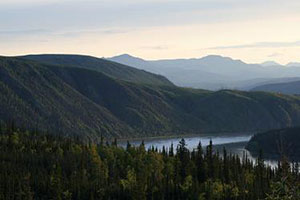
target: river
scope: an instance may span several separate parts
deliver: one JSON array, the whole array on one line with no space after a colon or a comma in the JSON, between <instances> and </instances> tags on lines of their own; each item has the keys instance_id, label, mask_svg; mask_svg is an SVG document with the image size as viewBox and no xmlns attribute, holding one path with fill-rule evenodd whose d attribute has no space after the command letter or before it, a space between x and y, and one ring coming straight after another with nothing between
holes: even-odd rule
<instances>
[{"instance_id":1,"label":"river","mask_svg":"<svg viewBox=\"0 0 300 200\"><path fill-rule=\"evenodd\" d=\"M256 162L256 158L252 156L250 152L245 149L246 144L250 140L252 135L233 135L221 136L217 135L197 136L190 136L184 137L188 149L191 150L195 149L198 145L200 140L204 149L209 143L212 139L214 150L219 152L221 156L224 146L228 153L238 155L241 159L243 155L247 155L247 157L255 163ZM163 146L167 149L173 144L175 150L182 137L173 137L171 138L165 138L143 139L146 150L152 147L162 150ZM264 164L274 167L277 165L277 161L271 160L266 160ZM143 140L129 140L130 144L135 146L139 146ZM120 145L125 147L127 142L121 142Z\"/></svg>"}]
</instances>

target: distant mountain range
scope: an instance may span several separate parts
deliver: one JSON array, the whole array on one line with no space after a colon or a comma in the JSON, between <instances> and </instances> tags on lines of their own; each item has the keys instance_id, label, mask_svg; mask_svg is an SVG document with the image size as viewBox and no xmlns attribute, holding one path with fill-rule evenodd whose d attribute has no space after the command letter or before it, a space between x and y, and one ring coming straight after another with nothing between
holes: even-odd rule
<instances>
[{"instance_id":1,"label":"distant mountain range","mask_svg":"<svg viewBox=\"0 0 300 200\"><path fill-rule=\"evenodd\" d=\"M267 61L260 64L260 65L264 67L275 66L282 66L280 64L274 61Z\"/></svg>"},{"instance_id":2,"label":"distant mountain range","mask_svg":"<svg viewBox=\"0 0 300 200\"><path fill-rule=\"evenodd\" d=\"M275 92L285 94L292 94L290 95L296 94L300 94L300 81L293 81L291 82L277 83L261 85L253 88L250 90L255 91L260 91Z\"/></svg>"},{"instance_id":3,"label":"distant mountain range","mask_svg":"<svg viewBox=\"0 0 300 200\"><path fill-rule=\"evenodd\" d=\"M288 67L300 67L300 63L296 62L291 62L286 65Z\"/></svg>"},{"instance_id":4,"label":"distant mountain range","mask_svg":"<svg viewBox=\"0 0 300 200\"><path fill-rule=\"evenodd\" d=\"M109 60L131 66L151 72L160 74L166 77L178 86L198 88L213 90L224 89L224 88L231 89L235 89L248 90L261 84L281 82L288 82L292 79L300 77L300 68L298 63L292 63L288 64L288 67L279 65L279 64L272 61L266 62L262 64L249 64L245 63L240 60L234 60L230 58L215 55L207 56L202 58L188 59L158 60L150 61L128 55L127 53L119 56L108 58Z\"/></svg>"},{"instance_id":5,"label":"distant mountain range","mask_svg":"<svg viewBox=\"0 0 300 200\"><path fill-rule=\"evenodd\" d=\"M73 135L89 140L98 140L101 135L108 137L139 137L184 134L198 134L212 132L236 132L266 130L294 126L300 124L300 97L283 95L274 93L233 91L228 89L215 92L197 89L182 88L175 86L164 77L98 58L74 55L41 55L10 58L0 56L0 123L9 120L14 120L17 125L28 128L35 128L56 134Z\"/></svg>"}]
</instances>

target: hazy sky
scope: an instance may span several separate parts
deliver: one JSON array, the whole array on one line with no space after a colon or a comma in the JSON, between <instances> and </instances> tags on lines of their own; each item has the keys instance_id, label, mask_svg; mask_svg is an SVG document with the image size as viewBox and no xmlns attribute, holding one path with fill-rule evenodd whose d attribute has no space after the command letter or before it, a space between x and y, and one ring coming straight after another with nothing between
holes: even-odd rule
<instances>
[{"instance_id":1,"label":"hazy sky","mask_svg":"<svg viewBox=\"0 0 300 200\"><path fill-rule=\"evenodd\" d=\"M254 63L269 60L274 60L284 64L291 61L300 61L300 0L168 0L0 0L0 55L16 55L34 53L77 53L105 57L113 56L118 54L127 53L148 59L171 58L183 58L200 57L211 54L217 54L231 57Z\"/></svg>"}]
</instances>

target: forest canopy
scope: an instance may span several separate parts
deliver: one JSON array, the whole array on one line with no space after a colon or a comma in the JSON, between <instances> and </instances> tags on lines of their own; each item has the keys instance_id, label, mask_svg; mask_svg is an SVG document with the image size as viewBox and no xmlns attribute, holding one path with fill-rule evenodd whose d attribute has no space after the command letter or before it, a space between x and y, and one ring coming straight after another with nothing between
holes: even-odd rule
<instances>
[{"instance_id":1,"label":"forest canopy","mask_svg":"<svg viewBox=\"0 0 300 200\"><path fill-rule=\"evenodd\" d=\"M245 155L241 160L238 156L227 153L226 149L223 150L223 157L214 151L212 142L203 150L200 141L197 148L192 151L188 150L184 138L180 141L177 147L171 146L158 150L154 147L146 150L143 143L136 147L128 143L126 148L119 147L116 140L110 143L103 140L98 144L84 144L78 140L31 131L16 129L13 124L5 128L0 128L0 199L124 199L251 199L299 199L300 189L300 182L299 167L297 163L290 165L284 160L278 164L278 168L272 168L265 165L261 155L254 165Z\"/></svg>"}]
</instances>

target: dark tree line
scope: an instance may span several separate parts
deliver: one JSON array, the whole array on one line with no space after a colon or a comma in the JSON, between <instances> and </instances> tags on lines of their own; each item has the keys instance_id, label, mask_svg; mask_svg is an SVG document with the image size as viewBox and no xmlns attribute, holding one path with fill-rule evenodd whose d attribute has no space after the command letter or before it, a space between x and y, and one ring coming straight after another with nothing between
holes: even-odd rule
<instances>
[{"instance_id":1,"label":"dark tree line","mask_svg":"<svg viewBox=\"0 0 300 200\"><path fill-rule=\"evenodd\" d=\"M111 143L103 141L99 144L82 144L80 140L44 134L34 131L17 130L12 123L6 129L2 124L0 131L0 199L10 200L17 199L27 200L32 199L48 199L59 200L76 199L80 200L89 199L135 199L139 200L148 199L246 199L292 199L299 200L300 184L299 165L295 164L290 165L286 159L282 160L275 169L265 166L261 155L255 165L245 155L241 160L238 156L230 154L224 148L222 156L215 152L211 142L204 151L200 142L197 148L192 151L187 149L183 138L177 147L163 148L160 152L155 147L146 150L143 143L136 148L128 143L127 148L118 147L117 140Z\"/></svg>"}]
</instances>

